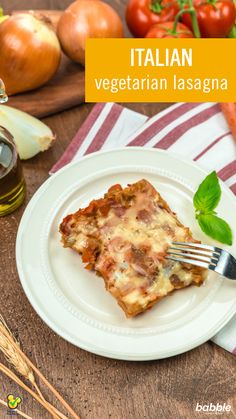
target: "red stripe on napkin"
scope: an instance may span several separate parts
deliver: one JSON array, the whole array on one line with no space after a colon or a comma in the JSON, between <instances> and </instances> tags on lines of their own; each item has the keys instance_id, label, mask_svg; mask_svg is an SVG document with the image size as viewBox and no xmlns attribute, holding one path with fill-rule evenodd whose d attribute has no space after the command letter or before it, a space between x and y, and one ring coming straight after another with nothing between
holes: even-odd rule
<instances>
[{"instance_id":1,"label":"red stripe on napkin","mask_svg":"<svg viewBox=\"0 0 236 419\"><path fill-rule=\"evenodd\" d=\"M236 170L236 160L234 160L219 171L218 172L218 176L224 181L228 179L234 174L235 174Z\"/></svg>"},{"instance_id":2,"label":"red stripe on napkin","mask_svg":"<svg viewBox=\"0 0 236 419\"><path fill-rule=\"evenodd\" d=\"M125 145L131 146L138 145L149 146L150 139L154 143L156 134L161 139L155 144L155 148L167 149L172 145L179 142L180 146L177 145L177 152L181 155L181 141L182 137L187 135L190 140L196 141L197 147L201 123L205 136L207 129L207 122L209 119L209 127L212 123L210 119L215 115L219 114L219 118L214 120L216 125L218 123L221 134L216 138L211 139L211 130L209 129L209 136L208 145L199 150L194 160L199 160L203 155L207 153L203 166L207 167L209 163L210 170L212 170L211 149L224 138L228 135L230 140L231 135L228 130L227 125L223 126L222 116L218 104L211 104L202 110L202 104L196 103L183 103L169 108L149 119L148 123L144 123L147 119L143 116L143 131L140 127L140 117L138 118L136 113L127 109L125 111L125 119L122 111L124 108L116 104L99 104L95 105L92 111L65 152L62 157L52 169L51 174L75 158L78 152L78 159L83 155L102 149L106 147L106 141L109 137L109 148ZM222 151L222 166L218 161L215 168L222 180L226 180L236 174L236 165L234 161L228 165L230 148L219 146ZM126 125L128 119L135 121L136 116L139 127L136 136L132 134L129 141ZM123 142L117 136L117 132L114 130L114 140L110 134L117 125L119 132L123 137ZM169 125L173 128L165 135L161 136L161 131L165 128L168 130ZM188 112L195 109L194 116L189 116ZM183 156L187 156L184 147L182 151ZM119 123L121 114L123 119L120 126ZM231 188L235 193L235 186L231 184ZM134 121L131 125L135 127ZM128 131L130 134L130 125ZM83 144L83 150L80 149ZM93 130L94 123L96 126ZM86 141L86 145L82 143Z\"/></svg>"},{"instance_id":3,"label":"red stripe on napkin","mask_svg":"<svg viewBox=\"0 0 236 419\"><path fill-rule=\"evenodd\" d=\"M100 150L108 137L118 119L124 108L119 105L114 106L116 107L113 106L104 121L102 125L95 136L93 140L84 154L86 155L93 152Z\"/></svg>"},{"instance_id":4,"label":"red stripe on napkin","mask_svg":"<svg viewBox=\"0 0 236 419\"><path fill-rule=\"evenodd\" d=\"M198 103L184 103L177 108L172 110L162 117L157 120L151 125L144 130L144 131L128 144L128 146L143 146L162 130L164 128L169 124L174 121L179 117L183 115L190 110L194 109L196 107L202 105Z\"/></svg>"},{"instance_id":5,"label":"red stripe on napkin","mask_svg":"<svg viewBox=\"0 0 236 419\"><path fill-rule=\"evenodd\" d=\"M207 152L219 142L224 138L229 135L230 135L230 132L228 132L224 134L219 137L215 140L202 151L199 155L194 158L194 161L196 161L202 157Z\"/></svg>"},{"instance_id":6,"label":"red stripe on napkin","mask_svg":"<svg viewBox=\"0 0 236 419\"><path fill-rule=\"evenodd\" d=\"M104 103L100 103L95 106L94 106L92 110L73 139L72 140L70 144L67 148L62 156L59 160L52 168L50 172L51 173L53 173L63 167L70 162L82 144L88 133L93 126L95 122L98 118L104 108L106 104Z\"/></svg>"},{"instance_id":7,"label":"red stripe on napkin","mask_svg":"<svg viewBox=\"0 0 236 419\"><path fill-rule=\"evenodd\" d=\"M155 148L159 148L165 150L169 148L171 146L188 130L206 121L219 112L220 112L220 109L218 104L216 104L211 107L202 111L196 115L192 117L180 124L172 130L165 136L154 145Z\"/></svg>"},{"instance_id":8,"label":"red stripe on napkin","mask_svg":"<svg viewBox=\"0 0 236 419\"><path fill-rule=\"evenodd\" d=\"M236 195L236 183L234 184L230 187L230 188L235 195Z\"/></svg>"}]
</instances>

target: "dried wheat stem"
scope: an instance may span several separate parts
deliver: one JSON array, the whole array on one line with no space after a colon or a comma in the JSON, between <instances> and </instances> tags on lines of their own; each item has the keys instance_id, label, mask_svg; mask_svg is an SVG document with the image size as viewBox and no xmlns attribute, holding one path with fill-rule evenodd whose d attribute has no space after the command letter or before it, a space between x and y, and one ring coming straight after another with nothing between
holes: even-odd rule
<instances>
[{"instance_id":1,"label":"dried wheat stem","mask_svg":"<svg viewBox=\"0 0 236 419\"><path fill-rule=\"evenodd\" d=\"M32 395L32 397L36 399L43 407L57 419L59 419L62 417L60 416L55 414L53 406L48 402L44 403L46 402L42 401L40 397L32 390L10 370L5 366L1 363L0 364L0 371L1 371L6 375L13 380L25 390Z\"/></svg>"},{"instance_id":2,"label":"dried wheat stem","mask_svg":"<svg viewBox=\"0 0 236 419\"><path fill-rule=\"evenodd\" d=\"M52 417L56 417L55 415L56 415L60 416L60 419L68 419L68 416L66 416L52 405L53 411L54 411L54 416Z\"/></svg>"},{"instance_id":3,"label":"dried wheat stem","mask_svg":"<svg viewBox=\"0 0 236 419\"><path fill-rule=\"evenodd\" d=\"M19 372L30 381L32 385L33 385L44 402L45 400L39 388L36 383L33 371L34 370L35 372L47 386L62 404L72 416L76 419L80 419L78 415L74 411L57 391L48 381L44 376L35 366L30 360L24 353L21 349L19 344L14 337L11 332L6 323L0 314L0 331L7 340L8 346L7 351L3 351L5 355L8 360L17 370ZM18 356L17 363L16 359L11 357L12 345ZM0 336L0 349L2 349L1 346L4 348L4 345L1 345L1 335ZM58 409L54 408L55 411L58 415ZM18 367L20 364L21 372ZM20 357L20 362L18 361ZM24 364L24 369L22 366ZM8 356L10 353L10 357ZM66 418L66 416L63 417Z\"/></svg>"},{"instance_id":4,"label":"dried wheat stem","mask_svg":"<svg viewBox=\"0 0 236 419\"><path fill-rule=\"evenodd\" d=\"M34 386L37 392L38 393L42 400L46 402L46 400L43 395L41 391L36 382L35 382Z\"/></svg>"},{"instance_id":5,"label":"dried wheat stem","mask_svg":"<svg viewBox=\"0 0 236 419\"><path fill-rule=\"evenodd\" d=\"M6 325L2 324L1 323L1 317L0 319L0 349L3 353L6 359L17 371L34 385L35 383L35 379L33 371L29 366L27 362L22 358L18 350L19 349L19 345L17 341L13 341L17 346L17 350L16 347L12 345L12 341L13 337L10 334L10 332Z\"/></svg>"},{"instance_id":6,"label":"dried wheat stem","mask_svg":"<svg viewBox=\"0 0 236 419\"><path fill-rule=\"evenodd\" d=\"M59 411L52 405L50 405L50 403L46 400L45 399L42 394L36 383L35 382L35 387L39 393L40 396L43 402L45 402L45 404L49 404L50 408L51 407L55 414L53 416L54 418L58 418L58 416L62 419L68 419L64 414ZM7 368L6 366L5 368ZM30 419L32 419L31 417Z\"/></svg>"},{"instance_id":7,"label":"dried wheat stem","mask_svg":"<svg viewBox=\"0 0 236 419\"><path fill-rule=\"evenodd\" d=\"M35 381L34 386L35 388L42 400L46 403L48 403L48 401L46 400L41 392L41 391L36 382ZM69 419L66 416L52 405L54 411L56 415L58 415L63 419Z\"/></svg>"},{"instance_id":8,"label":"dried wheat stem","mask_svg":"<svg viewBox=\"0 0 236 419\"><path fill-rule=\"evenodd\" d=\"M38 376L44 383L52 392L61 403L71 415L74 419L80 419L80 418L71 407L63 398L58 392L50 383L31 361L30 361L26 355L22 353L25 358L26 359L27 359L29 364L34 371Z\"/></svg>"},{"instance_id":9,"label":"dried wheat stem","mask_svg":"<svg viewBox=\"0 0 236 419\"><path fill-rule=\"evenodd\" d=\"M15 369L19 373L30 382L36 390L43 401L47 403L38 386L35 380L33 371L25 360L24 360L19 352L19 343L15 340L10 331L4 320L0 316L0 349L4 354L6 359ZM13 339L18 348L17 350L13 345L11 339ZM57 409L55 409L55 412L58 413Z\"/></svg>"},{"instance_id":10,"label":"dried wheat stem","mask_svg":"<svg viewBox=\"0 0 236 419\"><path fill-rule=\"evenodd\" d=\"M79 417L70 406L63 398L58 392L48 381L44 376L38 369L30 360L24 353L16 342L11 333L8 327L7 326L5 331L3 327L1 328L0 328L3 332L8 338L14 347L26 362L44 383L52 392L71 415L72 417L76 419L80 419ZM1 316L0 315L0 322L2 321L5 326L5 323ZM0 325L1 327L1 322Z\"/></svg>"},{"instance_id":11,"label":"dried wheat stem","mask_svg":"<svg viewBox=\"0 0 236 419\"><path fill-rule=\"evenodd\" d=\"M33 418L24 413L18 409L14 409L14 413L15 412L21 416L27 419L33 419ZM0 404L8 408L8 406L6 402L0 399Z\"/></svg>"},{"instance_id":12,"label":"dried wheat stem","mask_svg":"<svg viewBox=\"0 0 236 419\"><path fill-rule=\"evenodd\" d=\"M33 419L33 418L24 413L20 410L18 409L14 409L14 413L15 412L19 415L27 419ZM0 399L0 404L8 408L8 406L6 402Z\"/></svg>"}]
</instances>

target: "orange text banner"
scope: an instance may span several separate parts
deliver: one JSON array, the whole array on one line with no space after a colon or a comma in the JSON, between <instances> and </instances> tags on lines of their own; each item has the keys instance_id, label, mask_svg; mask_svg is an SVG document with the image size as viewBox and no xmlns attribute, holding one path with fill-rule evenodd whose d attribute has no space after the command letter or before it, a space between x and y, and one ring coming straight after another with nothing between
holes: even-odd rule
<instances>
[{"instance_id":1,"label":"orange text banner","mask_svg":"<svg viewBox=\"0 0 236 419\"><path fill-rule=\"evenodd\" d=\"M236 39L88 39L86 45L86 102L107 102L111 101L126 102L180 102L184 101L191 102L236 102L236 62L234 57L236 49Z\"/></svg>"}]
</instances>

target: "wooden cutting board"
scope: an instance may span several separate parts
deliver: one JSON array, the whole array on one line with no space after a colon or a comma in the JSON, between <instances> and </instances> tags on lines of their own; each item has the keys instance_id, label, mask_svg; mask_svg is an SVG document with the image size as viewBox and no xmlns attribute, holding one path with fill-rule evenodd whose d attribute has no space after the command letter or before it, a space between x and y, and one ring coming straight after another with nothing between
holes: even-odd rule
<instances>
[{"instance_id":1,"label":"wooden cutting board","mask_svg":"<svg viewBox=\"0 0 236 419\"><path fill-rule=\"evenodd\" d=\"M17 108L37 117L44 117L71 108L84 102L85 90L85 77L84 68L78 64L74 63L63 54L60 66L55 76L44 86L36 90L29 92L9 97L9 105ZM42 11L50 14L51 17L54 13L54 11ZM58 17L58 12L55 10L55 16Z\"/></svg>"}]
</instances>

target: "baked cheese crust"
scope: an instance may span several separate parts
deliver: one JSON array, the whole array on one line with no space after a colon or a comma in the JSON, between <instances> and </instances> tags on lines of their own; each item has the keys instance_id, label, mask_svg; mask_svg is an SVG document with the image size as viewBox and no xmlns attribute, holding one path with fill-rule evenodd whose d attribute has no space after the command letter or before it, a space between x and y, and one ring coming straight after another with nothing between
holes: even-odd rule
<instances>
[{"instance_id":1,"label":"baked cheese crust","mask_svg":"<svg viewBox=\"0 0 236 419\"><path fill-rule=\"evenodd\" d=\"M86 269L93 270L104 279L106 288L115 298L124 311L127 317L132 317L150 308L158 301L176 289L184 288L192 284L201 285L206 277L206 269L165 259L167 250L173 241L188 242L197 242L192 236L190 230L181 223L157 191L147 180L143 179L123 189L120 184L111 187L102 199L93 200L87 207L65 217L60 226L60 230L64 247L70 247L82 255L82 259L85 264Z\"/></svg>"}]
</instances>

